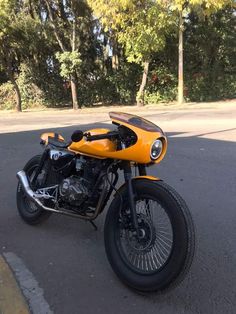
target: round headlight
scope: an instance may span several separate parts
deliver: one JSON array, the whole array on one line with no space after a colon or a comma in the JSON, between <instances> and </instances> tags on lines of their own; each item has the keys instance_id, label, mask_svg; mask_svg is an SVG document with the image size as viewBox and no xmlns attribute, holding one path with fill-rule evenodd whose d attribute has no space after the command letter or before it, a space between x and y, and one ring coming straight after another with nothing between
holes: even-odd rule
<instances>
[{"instance_id":1,"label":"round headlight","mask_svg":"<svg viewBox=\"0 0 236 314\"><path fill-rule=\"evenodd\" d=\"M163 147L162 141L158 139L159 140L155 140L152 145L151 149L150 154L152 160L155 160L161 155Z\"/></svg>"}]
</instances>

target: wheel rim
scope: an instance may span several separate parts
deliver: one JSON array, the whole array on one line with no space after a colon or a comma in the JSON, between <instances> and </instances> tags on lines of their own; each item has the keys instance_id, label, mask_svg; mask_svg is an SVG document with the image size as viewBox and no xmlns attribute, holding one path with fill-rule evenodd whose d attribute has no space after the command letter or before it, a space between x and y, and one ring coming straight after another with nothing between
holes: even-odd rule
<instances>
[{"instance_id":1,"label":"wheel rim","mask_svg":"<svg viewBox=\"0 0 236 314\"><path fill-rule=\"evenodd\" d=\"M173 232L171 222L168 215L163 207L155 200L148 198L141 198L136 201L136 210L139 228L139 235L133 230L131 230L131 226L130 211L128 210L121 212L118 223L117 242L123 261L131 268L135 271L141 273L151 273L159 271L169 260L173 247Z\"/></svg>"}]
</instances>

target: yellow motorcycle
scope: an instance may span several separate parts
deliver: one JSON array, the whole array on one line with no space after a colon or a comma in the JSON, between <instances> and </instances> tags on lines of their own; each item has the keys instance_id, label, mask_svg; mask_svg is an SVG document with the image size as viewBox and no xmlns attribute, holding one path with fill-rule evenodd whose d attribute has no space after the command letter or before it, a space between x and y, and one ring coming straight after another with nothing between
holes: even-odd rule
<instances>
[{"instance_id":1,"label":"yellow motorcycle","mask_svg":"<svg viewBox=\"0 0 236 314\"><path fill-rule=\"evenodd\" d=\"M17 205L19 213L25 222L32 225L40 223L49 217L51 213L63 214L90 221L96 229L94 219L102 213L113 192L113 198L107 210L104 231L104 238L107 257L114 271L123 282L132 288L141 291L163 291L179 283L184 277L190 267L194 251L194 229L191 216L186 204L176 191L157 177L147 175L146 168L158 163L164 158L167 148L167 139L163 131L157 126L149 121L137 116L125 113L111 112L110 117L114 125L113 129L92 129L85 132L78 130L73 133L69 142L65 141L63 137L56 133L45 133L41 135L41 144L44 148L44 152L30 159L22 171L17 172L19 183L17 189ZM118 180L123 172L124 181Z\"/></svg>"}]
</instances>

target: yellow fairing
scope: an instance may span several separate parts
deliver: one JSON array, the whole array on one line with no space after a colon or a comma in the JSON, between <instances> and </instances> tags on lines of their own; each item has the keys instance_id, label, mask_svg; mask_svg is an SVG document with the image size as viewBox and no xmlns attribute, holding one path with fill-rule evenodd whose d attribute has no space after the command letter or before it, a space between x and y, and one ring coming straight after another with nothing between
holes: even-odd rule
<instances>
[{"instance_id":1,"label":"yellow fairing","mask_svg":"<svg viewBox=\"0 0 236 314\"><path fill-rule=\"evenodd\" d=\"M124 122L117 119L111 119L115 122L123 125L134 131L137 136L137 140L135 144L127 148L120 150L116 150L116 144L108 140L100 140L89 142L83 139L79 142L74 142L69 146L69 150L85 155L92 156L98 158L109 158L123 160L129 160L134 162L147 164L151 162L159 163L162 160L166 152L167 146L167 142L166 138L164 134L160 132L150 132ZM156 139L161 139L163 144L163 150L160 156L156 161L152 161L150 157L150 150L153 143ZM92 135L106 133L111 130L105 129L94 129L86 131Z\"/></svg>"}]
</instances>

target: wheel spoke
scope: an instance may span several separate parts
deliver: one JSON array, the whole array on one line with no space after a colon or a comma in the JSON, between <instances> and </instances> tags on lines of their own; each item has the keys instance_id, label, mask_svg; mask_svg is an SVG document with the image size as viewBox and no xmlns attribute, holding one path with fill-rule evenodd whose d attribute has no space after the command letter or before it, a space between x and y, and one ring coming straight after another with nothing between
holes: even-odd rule
<instances>
[{"instance_id":1,"label":"wheel spoke","mask_svg":"<svg viewBox=\"0 0 236 314\"><path fill-rule=\"evenodd\" d=\"M119 235L120 247L125 260L137 271L148 273L154 272L161 268L167 261L171 253L173 242L173 232L170 220L165 210L156 200L143 198L136 201L136 211L138 220L139 232L140 232L138 236L135 232L129 229L130 223L122 223L122 221L126 221L130 219L129 215L124 219L121 212L119 225L120 229ZM127 209L125 214L127 215Z\"/></svg>"},{"instance_id":2,"label":"wheel spoke","mask_svg":"<svg viewBox=\"0 0 236 314\"><path fill-rule=\"evenodd\" d=\"M168 250L172 247L172 243L171 241L171 245L166 242L162 237L158 236L157 238L159 239L159 243L165 248L165 251L166 249L168 253Z\"/></svg>"}]
</instances>

